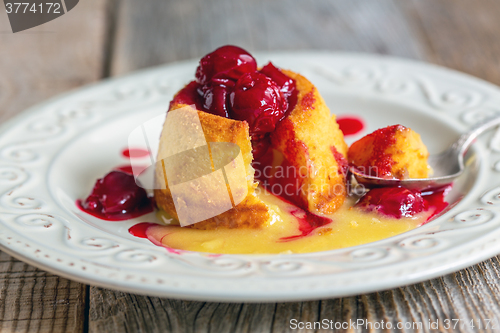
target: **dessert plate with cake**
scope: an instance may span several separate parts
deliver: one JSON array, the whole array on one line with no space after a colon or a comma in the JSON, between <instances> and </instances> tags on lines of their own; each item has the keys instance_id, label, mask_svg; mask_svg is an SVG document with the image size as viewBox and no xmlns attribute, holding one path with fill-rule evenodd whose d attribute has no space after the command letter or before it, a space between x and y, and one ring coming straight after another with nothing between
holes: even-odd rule
<instances>
[{"instance_id":1,"label":"dessert plate with cake","mask_svg":"<svg viewBox=\"0 0 500 333\"><path fill-rule=\"evenodd\" d=\"M370 55L311 52L252 54L239 47L226 44L199 59L156 68L113 79L62 96L35 107L4 125L0 132L0 224L0 248L35 266L84 283L149 295L213 301L275 301L315 299L351 295L409 284L457 270L500 253L500 216L500 130L484 134L464 155L465 172L452 183L417 189L398 185L367 187L352 177L350 169L365 175L400 181L432 177L434 171L428 164L429 155L443 151L463 133L485 119L499 114L500 89L485 82L447 69L411 61Z\"/></svg>"}]
</instances>

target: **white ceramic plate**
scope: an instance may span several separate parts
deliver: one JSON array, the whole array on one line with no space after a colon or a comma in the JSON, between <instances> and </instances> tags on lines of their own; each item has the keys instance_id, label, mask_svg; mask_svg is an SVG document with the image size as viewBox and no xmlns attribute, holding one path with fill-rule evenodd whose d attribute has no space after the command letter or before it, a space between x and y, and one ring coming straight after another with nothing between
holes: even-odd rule
<instances>
[{"instance_id":1,"label":"white ceramic plate","mask_svg":"<svg viewBox=\"0 0 500 333\"><path fill-rule=\"evenodd\" d=\"M196 60L161 67L106 81L57 98L33 108L2 126L0 133L0 244L2 250L35 266L71 279L94 285L149 295L212 301L275 301L316 299L351 295L395 287L420 281L455 271L500 253L500 132L485 134L469 153L468 173L457 182L449 199L456 204L449 212L424 226L398 236L361 246L319 253L284 255L224 255L216 257L198 253L175 254L128 234L127 229L136 222L153 219L152 214L133 221L107 222L90 217L76 209L75 200L88 194L95 180L117 165L128 162L119 153L126 146L129 132L143 121L165 112L174 93L194 77ZM475 122L498 111L500 103L500 90L495 86L457 72L421 63L370 55L315 53L282 53L258 55L259 65L270 59L278 66L300 72L315 84L334 113L361 115L369 126L362 135L381 127L398 123L408 126L419 132L432 153L442 150Z\"/></svg>"}]
</instances>

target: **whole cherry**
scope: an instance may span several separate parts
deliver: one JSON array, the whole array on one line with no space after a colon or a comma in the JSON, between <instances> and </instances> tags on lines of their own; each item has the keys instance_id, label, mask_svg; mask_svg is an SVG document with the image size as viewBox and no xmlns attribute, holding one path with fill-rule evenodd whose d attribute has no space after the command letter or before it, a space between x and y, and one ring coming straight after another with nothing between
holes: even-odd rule
<instances>
[{"instance_id":1,"label":"whole cherry","mask_svg":"<svg viewBox=\"0 0 500 333\"><path fill-rule=\"evenodd\" d=\"M385 187L383 188L374 188L367 192L359 201L359 202L354 206L363 210L377 212L393 218L412 217L426 209L426 203L422 196L420 191L399 187Z\"/></svg>"},{"instance_id":2,"label":"whole cherry","mask_svg":"<svg viewBox=\"0 0 500 333\"><path fill-rule=\"evenodd\" d=\"M223 117L228 117L228 87L226 86L215 84L206 84L198 88L198 93L202 96L203 100L203 107L207 112Z\"/></svg>"},{"instance_id":3,"label":"whole cherry","mask_svg":"<svg viewBox=\"0 0 500 333\"><path fill-rule=\"evenodd\" d=\"M233 90L230 94L230 108L231 106L230 116L234 119L247 121L250 128L250 133L252 136L265 134L273 131L277 122L283 118L288 106L287 102L276 83L270 77L258 72L254 72L245 74L239 78Z\"/></svg>"},{"instance_id":4,"label":"whole cherry","mask_svg":"<svg viewBox=\"0 0 500 333\"><path fill-rule=\"evenodd\" d=\"M260 70L260 72L271 78L279 87L283 94L286 98L290 97L296 89L296 81L289 77L276 67L270 62Z\"/></svg>"},{"instance_id":5,"label":"whole cherry","mask_svg":"<svg viewBox=\"0 0 500 333\"><path fill-rule=\"evenodd\" d=\"M83 207L87 210L100 214L107 215L117 214L131 211L138 208L149 204L149 199L145 190L137 185L135 181L134 176L120 171L112 171L102 178L97 180L91 193L83 203Z\"/></svg>"},{"instance_id":6,"label":"whole cherry","mask_svg":"<svg viewBox=\"0 0 500 333\"><path fill-rule=\"evenodd\" d=\"M214 79L228 79L236 81L240 76L246 73L257 71L257 65L256 61L248 52L241 48L231 45L227 45L219 48L203 57L196 71L196 80L199 84L203 85L207 84Z\"/></svg>"}]
</instances>

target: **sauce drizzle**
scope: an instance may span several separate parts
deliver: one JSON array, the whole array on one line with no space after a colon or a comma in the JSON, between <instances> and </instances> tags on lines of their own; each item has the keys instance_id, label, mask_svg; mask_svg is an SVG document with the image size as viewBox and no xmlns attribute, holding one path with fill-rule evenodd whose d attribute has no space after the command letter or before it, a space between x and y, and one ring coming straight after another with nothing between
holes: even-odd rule
<instances>
[{"instance_id":1,"label":"sauce drizzle","mask_svg":"<svg viewBox=\"0 0 500 333\"><path fill-rule=\"evenodd\" d=\"M121 155L127 158L142 158L148 156L150 154L148 150L140 148L129 148L131 149L126 149L122 150Z\"/></svg>"},{"instance_id":2,"label":"sauce drizzle","mask_svg":"<svg viewBox=\"0 0 500 333\"><path fill-rule=\"evenodd\" d=\"M343 132L344 136L352 136L357 134L363 131L365 127L364 122L361 118L354 116L341 116L337 118L337 122L339 125L341 131Z\"/></svg>"}]
</instances>

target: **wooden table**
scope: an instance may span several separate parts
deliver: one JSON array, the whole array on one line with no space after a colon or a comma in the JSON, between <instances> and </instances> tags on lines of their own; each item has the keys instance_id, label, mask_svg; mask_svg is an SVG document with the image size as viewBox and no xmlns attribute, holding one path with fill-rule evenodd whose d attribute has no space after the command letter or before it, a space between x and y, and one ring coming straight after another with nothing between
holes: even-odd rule
<instances>
[{"instance_id":1,"label":"wooden table","mask_svg":"<svg viewBox=\"0 0 500 333\"><path fill-rule=\"evenodd\" d=\"M218 0L148 1L126 0L82 0L74 10L56 20L24 32L12 34L3 9L0 14L0 120L4 120L49 97L107 77L124 74L138 69L184 59L197 58L223 44L237 44L251 51L315 49L379 53L421 60L446 66L477 76L500 85L500 0L459 1L453 0L326 0L316 1L294 0ZM292 317L304 322L326 319L342 322L364 318L374 322L424 322L449 319L472 320L500 319L500 263L497 257L452 274L421 283L386 291L337 299L294 303L248 304L205 303L141 296L84 285L55 276L0 253L0 332L261 332L278 332L291 331L289 322ZM461 332L478 331L467 327L446 330L441 325L438 331Z\"/></svg>"}]
</instances>

